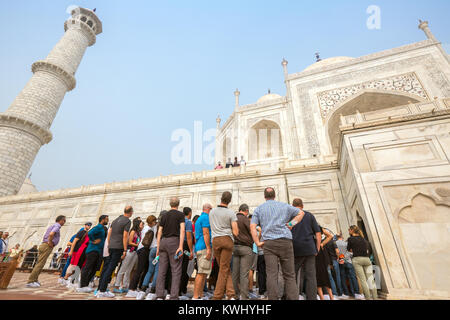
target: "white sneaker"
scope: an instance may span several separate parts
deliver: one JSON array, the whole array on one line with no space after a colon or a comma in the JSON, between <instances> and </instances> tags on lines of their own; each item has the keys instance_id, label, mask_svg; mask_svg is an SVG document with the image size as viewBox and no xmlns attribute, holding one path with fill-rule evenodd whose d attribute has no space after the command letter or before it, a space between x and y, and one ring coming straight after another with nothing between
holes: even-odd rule
<instances>
[{"instance_id":1,"label":"white sneaker","mask_svg":"<svg viewBox=\"0 0 450 320\"><path fill-rule=\"evenodd\" d=\"M26 284L26 287L31 288L36 288L41 287L35 282L30 283Z\"/></svg>"},{"instance_id":2,"label":"white sneaker","mask_svg":"<svg viewBox=\"0 0 450 320\"><path fill-rule=\"evenodd\" d=\"M169 294L167 294L165 298L165 300L170 300L171 295Z\"/></svg>"},{"instance_id":3,"label":"white sneaker","mask_svg":"<svg viewBox=\"0 0 450 320\"><path fill-rule=\"evenodd\" d=\"M333 299L336 300L341 300L339 296L333 296Z\"/></svg>"},{"instance_id":4,"label":"white sneaker","mask_svg":"<svg viewBox=\"0 0 450 320\"><path fill-rule=\"evenodd\" d=\"M143 291L139 291L136 296L136 300L143 300L145 297L145 292Z\"/></svg>"},{"instance_id":5,"label":"white sneaker","mask_svg":"<svg viewBox=\"0 0 450 320\"><path fill-rule=\"evenodd\" d=\"M81 288L77 288L76 291L80 293L89 293L93 291L94 291L94 289L89 287L83 287Z\"/></svg>"},{"instance_id":6,"label":"white sneaker","mask_svg":"<svg viewBox=\"0 0 450 320\"><path fill-rule=\"evenodd\" d=\"M317 300L321 300L319 295L317 295Z\"/></svg>"},{"instance_id":7,"label":"white sneaker","mask_svg":"<svg viewBox=\"0 0 450 320\"><path fill-rule=\"evenodd\" d=\"M342 295L338 297L341 299L349 299L349 296L345 295L346 294L342 294Z\"/></svg>"},{"instance_id":8,"label":"white sneaker","mask_svg":"<svg viewBox=\"0 0 450 320\"><path fill-rule=\"evenodd\" d=\"M299 300L305 300L305 297L303 295L299 295Z\"/></svg>"},{"instance_id":9,"label":"white sneaker","mask_svg":"<svg viewBox=\"0 0 450 320\"><path fill-rule=\"evenodd\" d=\"M193 294L191 293L187 293L184 295L190 299L194 298L193 297Z\"/></svg>"},{"instance_id":10,"label":"white sneaker","mask_svg":"<svg viewBox=\"0 0 450 320\"><path fill-rule=\"evenodd\" d=\"M203 300L200 298L193 298L190 300Z\"/></svg>"},{"instance_id":11,"label":"white sneaker","mask_svg":"<svg viewBox=\"0 0 450 320\"><path fill-rule=\"evenodd\" d=\"M210 297L205 295L201 300L210 300Z\"/></svg>"},{"instance_id":12,"label":"white sneaker","mask_svg":"<svg viewBox=\"0 0 450 320\"><path fill-rule=\"evenodd\" d=\"M61 285L63 285L65 282L64 278L58 278L57 283Z\"/></svg>"},{"instance_id":13,"label":"white sneaker","mask_svg":"<svg viewBox=\"0 0 450 320\"><path fill-rule=\"evenodd\" d=\"M145 300L155 300L156 298L156 294L152 293L150 293L146 296Z\"/></svg>"},{"instance_id":14,"label":"white sneaker","mask_svg":"<svg viewBox=\"0 0 450 320\"><path fill-rule=\"evenodd\" d=\"M355 299L358 300L365 300L365 296L362 294L355 294Z\"/></svg>"},{"instance_id":15,"label":"white sneaker","mask_svg":"<svg viewBox=\"0 0 450 320\"><path fill-rule=\"evenodd\" d=\"M91 288L94 288L95 284L93 281L91 282L90 282L88 286Z\"/></svg>"},{"instance_id":16,"label":"white sneaker","mask_svg":"<svg viewBox=\"0 0 450 320\"><path fill-rule=\"evenodd\" d=\"M328 294L324 294L324 300L330 300L330 296Z\"/></svg>"},{"instance_id":17,"label":"white sneaker","mask_svg":"<svg viewBox=\"0 0 450 320\"><path fill-rule=\"evenodd\" d=\"M183 296L179 296L179 300L190 300L190 298L185 295L181 295Z\"/></svg>"},{"instance_id":18,"label":"white sneaker","mask_svg":"<svg viewBox=\"0 0 450 320\"><path fill-rule=\"evenodd\" d=\"M97 294L97 298L114 298L115 296L114 294L108 291L104 292L100 292Z\"/></svg>"},{"instance_id":19,"label":"white sneaker","mask_svg":"<svg viewBox=\"0 0 450 320\"><path fill-rule=\"evenodd\" d=\"M165 300L161 298L160 298L155 299L158 300Z\"/></svg>"},{"instance_id":20,"label":"white sneaker","mask_svg":"<svg viewBox=\"0 0 450 320\"><path fill-rule=\"evenodd\" d=\"M125 297L130 298L136 298L138 294L138 292L133 290L129 290Z\"/></svg>"}]
</instances>

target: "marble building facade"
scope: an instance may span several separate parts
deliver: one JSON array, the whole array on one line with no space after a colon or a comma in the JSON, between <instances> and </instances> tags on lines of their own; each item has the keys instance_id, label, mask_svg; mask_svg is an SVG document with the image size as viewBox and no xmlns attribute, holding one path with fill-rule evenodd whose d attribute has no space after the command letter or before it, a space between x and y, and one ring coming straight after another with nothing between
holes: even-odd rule
<instances>
[{"instance_id":1,"label":"marble building facade","mask_svg":"<svg viewBox=\"0 0 450 320\"><path fill-rule=\"evenodd\" d=\"M127 204L134 205L136 216L158 215L160 211L167 208L170 197L175 195L181 198L181 207L190 206L198 215L204 202L218 205L222 191L231 191L233 195L231 206L234 210L245 201L252 210L263 202L263 189L269 185L275 188L278 200L290 202L296 197L303 198L306 209L312 212L323 226L348 236L348 227L354 223L361 227L372 245L376 263L380 271L382 296L389 299L428 298L450 298L450 275L447 267L450 261L450 58L428 28L428 22L421 22L419 28L425 32L427 40L357 58L343 57L324 59L297 73L289 73L286 59L282 63L286 87L286 96L269 93L253 104L243 106L239 104L239 90L235 92L236 101L233 113L222 126L218 119L216 142L216 162L242 156L247 160L246 166L217 170L205 171L43 192L38 192L27 179L20 191L0 197L0 230L8 230L11 235L10 243L20 243L26 248L41 241L42 234L57 215L62 214L69 218L62 230L61 247L87 221L95 222L101 214L110 214L110 220L120 215ZM258 135L256 147L250 140L254 129L266 132L276 131L275 139Z\"/></svg>"}]
</instances>

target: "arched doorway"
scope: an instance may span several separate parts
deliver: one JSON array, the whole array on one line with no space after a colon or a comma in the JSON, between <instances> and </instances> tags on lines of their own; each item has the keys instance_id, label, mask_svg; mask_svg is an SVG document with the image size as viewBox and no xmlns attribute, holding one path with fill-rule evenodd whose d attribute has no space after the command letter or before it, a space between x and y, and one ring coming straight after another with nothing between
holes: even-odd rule
<instances>
[{"instance_id":1,"label":"arched doorway","mask_svg":"<svg viewBox=\"0 0 450 320\"><path fill-rule=\"evenodd\" d=\"M232 158L232 157L231 152L232 154L232 148L231 144L232 142L230 138L229 137L225 137L222 144L222 164L225 168L225 165L228 160L228 158ZM234 159L230 159L232 160Z\"/></svg>"},{"instance_id":2,"label":"arched doorway","mask_svg":"<svg viewBox=\"0 0 450 320\"><path fill-rule=\"evenodd\" d=\"M415 98L408 95L377 90L375 91L364 91L344 102L339 106L327 117L326 126L332 151L336 154L338 151L340 135L339 127L340 125L340 115L344 116L356 114L357 110L362 113L386 109L409 104L421 102L423 100L418 97Z\"/></svg>"},{"instance_id":3,"label":"arched doorway","mask_svg":"<svg viewBox=\"0 0 450 320\"><path fill-rule=\"evenodd\" d=\"M248 146L249 148L249 160L260 160L279 157L283 156L283 150L282 141L281 130L279 126L276 122L268 120L261 120L251 128L249 132Z\"/></svg>"}]
</instances>

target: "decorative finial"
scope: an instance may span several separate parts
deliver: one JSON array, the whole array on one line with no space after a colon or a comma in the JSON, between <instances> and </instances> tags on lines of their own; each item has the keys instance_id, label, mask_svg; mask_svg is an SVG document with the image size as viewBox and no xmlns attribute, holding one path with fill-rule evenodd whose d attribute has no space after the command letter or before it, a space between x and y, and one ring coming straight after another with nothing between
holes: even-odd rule
<instances>
[{"instance_id":1,"label":"decorative finial","mask_svg":"<svg viewBox=\"0 0 450 320\"><path fill-rule=\"evenodd\" d=\"M235 96L239 96L240 95L240 91L236 88L235 93L234 91Z\"/></svg>"},{"instance_id":2,"label":"decorative finial","mask_svg":"<svg viewBox=\"0 0 450 320\"><path fill-rule=\"evenodd\" d=\"M320 53L318 52L315 53L316 61L316 62L320 62L322 59L320 57Z\"/></svg>"},{"instance_id":3,"label":"decorative finial","mask_svg":"<svg viewBox=\"0 0 450 320\"><path fill-rule=\"evenodd\" d=\"M221 119L219 114L217 118L216 117L216 122L219 123L221 122Z\"/></svg>"},{"instance_id":4,"label":"decorative finial","mask_svg":"<svg viewBox=\"0 0 450 320\"><path fill-rule=\"evenodd\" d=\"M94 7L93 12L96 12L96 8L95 9Z\"/></svg>"},{"instance_id":5,"label":"decorative finial","mask_svg":"<svg viewBox=\"0 0 450 320\"><path fill-rule=\"evenodd\" d=\"M284 58L283 57L282 64L284 66L286 66L288 63L288 61Z\"/></svg>"}]
</instances>

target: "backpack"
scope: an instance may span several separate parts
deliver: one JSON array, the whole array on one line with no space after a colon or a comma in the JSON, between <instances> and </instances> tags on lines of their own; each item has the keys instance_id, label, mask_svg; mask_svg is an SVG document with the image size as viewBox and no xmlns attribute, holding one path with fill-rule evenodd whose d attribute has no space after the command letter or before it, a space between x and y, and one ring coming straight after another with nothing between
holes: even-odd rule
<instances>
[{"instance_id":1,"label":"backpack","mask_svg":"<svg viewBox=\"0 0 450 320\"><path fill-rule=\"evenodd\" d=\"M141 243L145 248L149 248L152 242L154 237L154 233L153 230L148 230L145 235Z\"/></svg>"}]
</instances>

